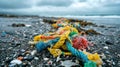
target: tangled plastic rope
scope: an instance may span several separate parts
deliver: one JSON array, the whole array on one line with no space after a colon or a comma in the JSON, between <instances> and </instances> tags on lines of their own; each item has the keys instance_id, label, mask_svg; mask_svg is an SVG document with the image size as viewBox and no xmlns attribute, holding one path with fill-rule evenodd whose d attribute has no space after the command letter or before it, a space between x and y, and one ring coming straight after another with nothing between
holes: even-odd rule
<instances>
[{"instance_id":1,"label":"tangled plastic rope","mask_svg":"<svg viewBox=\"0 0 120 67\"><path fill-rule=\"evenodd\" d=\"M57 31L52 33L53 34L46 35L44 34L35 36L34 39L34 43L38 43L34 46L36 46L37 51L41 51L46 48L47 48L50 53L55 57L62 55L73 55L77 57L83 61L84 65L84 67L96 67L97 65L101 65L102 63L102 61L99 55L100 54L94 53L96 54L92 54L88 52L82 51L87 48L88 48L90 43L85 36L80 36L84 33L85 34L82 30L82 32L78 32L78 29L77 31L76 27L80 27L79 23L73 23L73 25L71 25L67 19L60 19L59 21L58 19L56 23L52 25L54 27L59 29ZM67 50L68 52L65 51Z\"/></svg>"}]
</instances>

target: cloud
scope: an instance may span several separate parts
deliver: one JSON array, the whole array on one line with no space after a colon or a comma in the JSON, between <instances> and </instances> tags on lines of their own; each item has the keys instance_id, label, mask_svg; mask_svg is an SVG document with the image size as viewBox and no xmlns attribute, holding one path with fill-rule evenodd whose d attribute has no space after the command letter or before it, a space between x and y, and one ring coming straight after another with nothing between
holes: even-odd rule
<instances>
[{"instance_id":1,"label":"cloud","mask_svg":"<svg viewBox=\"0 0 120 67\"><path fill-rule=\"evenodd\" d=\"M36 4L39 6L67 6L72 5L70 4L74 1L72 0L40 0L39 3Z\"/></svg>"},{"instance_id":2,"label":"cloud","mask_svg":"<svg viewBox=\"0 0 120 67\"><path fill-rule=\"evenodd\" d=\"M12 1L8 0L0 0L0 8L5 9L17 9L24 8L28 8L32 6L32 5L28 2L32 0L10 0Z\"/></svg>"},{"instance_id":3,"label":"cloud","mask_svg":"<svg viewBox=\"0 0 120 67\"><path fill-rule=\"evenodd\" d=\"M119 5L120 7L120 0L11 0L13 1L5 0L0 0L0 10L1 14L2 12L17 14L27 14L34 15L32 14L39 15L53 15L51 16L56 15L80 15L91 14L89 15L96 14L120 14L119 11L120 13Z\"/></svg>"}]
</instances>

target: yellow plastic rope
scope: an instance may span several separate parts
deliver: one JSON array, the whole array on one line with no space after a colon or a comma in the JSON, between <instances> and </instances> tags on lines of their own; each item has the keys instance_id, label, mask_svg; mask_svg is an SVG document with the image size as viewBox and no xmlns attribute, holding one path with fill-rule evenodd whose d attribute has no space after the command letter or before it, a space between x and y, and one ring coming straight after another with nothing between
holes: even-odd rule
<instances>
[{"instance_id":1,"label":"yellow plastic rope","mask_svg":"<svg viewBox=\"0 0 120 67\"><path fill-rule=\"evenodd\" d=\"M64 50L67 50L67 48L65 44L60 47Z\"/></svg>"},{"instance_id":2,"label":"yellow plastic rope","mask_svg":"<svg viewBox=\"0 0 120 67\"><path fill-rule=\"evenodd\" d=\"M73 31L79 33L77 29L73 27L71 27L71 33Z\"/></svg>"},{"instance_id":3,"label":"yellow plastic rope","mask_svg":"<svg viewBox=\"0 0 120 67\"><path fill-rule=\"evenodd\" d=\"M63 55L72 55L72 53L70 52L62 52Z\"/></svg>"},{"instance_id":4,"label":"yellow plastic rope","mask_svg":"<svg viewBox=\"0 0 120 67\"><path fill-rule=\"evenodd\" d=\"M70 32L71 31L66 31L60 38L60 40L52 47L56 49L57 49L61 47L64 43L68 36Z\"/></svg>"},{"instance_id":5,"label":"yellow plastic rope","mask_svg":"<svg viewBox=\"0 0 120 67\"><path fill-rule=\"evenodd\" d=\"M39 35L35 36L33 40L35 41L39 41L40 40L40 36L42 35Z\"/></svg>"},{"instance_id":6,"label":"yellow plastic rope","mask_svg":"<svg viewBox=\"0 0 120 67\"><path fill-rule=\"evenodd\" d=\"M99 54L96 53L92 54L88 52L84 51L83 51L87 56L89 60L90 60L97 63L97 65L101 65L103 63L99 55Z\"/></svg>"},{"instance_id":7,"label":"yellow plastic rope","mask_svg":"<svg viewBox=\"0 0 120 67\"><path fill-rule=\"evenodd\" d=\"M55 57L62 55L60 54L67 55L73 55L69 52L63 52L59 49L56 49L48 48L48 51Z\"/></svg>"},{"instance_id":8,"label":"yellow plastic rope","mask_svg":"<svg viewBox=\"0 0 120 67\"><path fill-rule=\"evenodd\" d=\"M60 49L56 49L48 48L49 52L55 57L59 56L63 53L62 52Z\"/></svg>"}]
</instances>

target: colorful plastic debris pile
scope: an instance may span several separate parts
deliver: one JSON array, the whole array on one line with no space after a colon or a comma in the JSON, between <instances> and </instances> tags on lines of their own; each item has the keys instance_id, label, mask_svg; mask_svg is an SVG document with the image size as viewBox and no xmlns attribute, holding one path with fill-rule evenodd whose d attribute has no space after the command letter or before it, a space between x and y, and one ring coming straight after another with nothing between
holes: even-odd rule
<instances>
[{"instance_id":1,"label":"colorful plastic debris pile","mask_svg":"<svg viewBox=\"0 0 120 67\"><path fill-rule=\"evenodd\" d=\"M62 55L73 55L77 57L81 60L82 60L82 61L84 65L84 67L96 67L100 65L102 65L102 61L98 53L95 53L93 54L85 51L91 44L83 34L82 36L83 30L82 32L78 32L78 31L76 27L80 27L80 24L76 22L77 23L70 23L67 19L61 18L63 19L57 20L57 22L51 25L55 28L57 28L57 30L55 32L42 34L38 35L34 37L34 43L36 43L35 48L36 46L37 51L40 51L38 52L42 51L42 50L47 48L50 53L55 57Z\"/></svg>"}]
</instances>

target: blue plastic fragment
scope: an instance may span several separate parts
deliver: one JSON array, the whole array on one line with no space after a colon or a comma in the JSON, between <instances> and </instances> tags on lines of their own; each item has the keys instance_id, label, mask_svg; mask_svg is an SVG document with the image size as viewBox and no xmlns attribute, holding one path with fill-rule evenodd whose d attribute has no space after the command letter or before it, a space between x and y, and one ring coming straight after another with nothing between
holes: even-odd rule
<instances>
[{"instance_id":1,"label":"blue plastic fragment","mask_svg":"<svg viewBox=\"0 0 120 67\"><path fill-rule=\"evenodd\" d=\"M4 37L8 34L6 32L2 32L1 35L3 37Z\"/></svg>"},{"instance_id":2,"label":"blue plastic fragment","mask_svg":"<svg viewBox=\"0 0 120 67\"><path fill-rule=\"evenodd\" d=\"M51 45L53 45L60 39L58 38L50 40L46 43L45 43L41 41L36 44L36 48L38 52L39 50L39 52Z\"/></svg>"}]
</instances>

